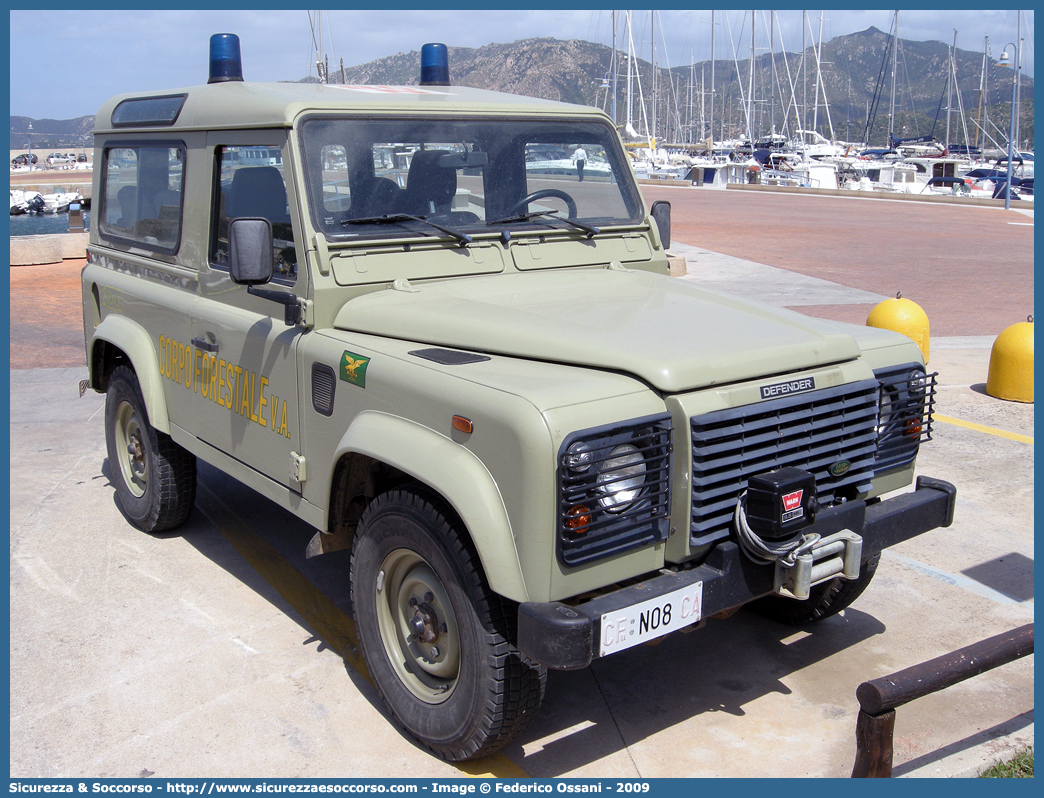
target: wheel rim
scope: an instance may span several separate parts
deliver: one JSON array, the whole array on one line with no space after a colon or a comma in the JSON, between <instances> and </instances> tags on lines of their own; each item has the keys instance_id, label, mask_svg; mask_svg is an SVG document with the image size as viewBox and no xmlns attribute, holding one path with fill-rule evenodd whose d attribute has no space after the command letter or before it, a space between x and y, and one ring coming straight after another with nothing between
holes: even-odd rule
<instances>
[{"instance_id":1,"label":"wheel rim","mask_svg":"<svg viewBox=\"0 0 1044 798\"><path fill-rule=\"evenodd\" d=\"M460 653L458 627L445 586L429 564L415 552L399 548L386 557L378 574L375 587L378 626L388 659L403 685L416 697L427 704L440 704L451 696L456 686L459 673Z\"/></svg>"},{"instance_id":2,"label":"wheel rim","mask_svg":"<svg viewBox=\"0 0 1044 798\"><path fill-rule=\"evenodd\" d=\"M120 403L117 409L115 422L116 454L125 485L137 499L143 496L147 488L148 461L145 440L145 432L132 405L125 401Z\"/></svg>"}]
</instances>

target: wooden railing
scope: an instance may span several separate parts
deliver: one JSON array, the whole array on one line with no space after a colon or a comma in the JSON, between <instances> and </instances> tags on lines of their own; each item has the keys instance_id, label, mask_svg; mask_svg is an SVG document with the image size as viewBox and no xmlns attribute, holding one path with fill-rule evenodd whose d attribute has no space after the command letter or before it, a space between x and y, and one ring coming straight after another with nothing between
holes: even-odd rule
<instances>
[{"instance_id":1,"label":"wooden railing","mask_svg":"<svg viewBox=\"0 0 1044 798\"><path fill-rule=\"evenodd\" d=\"M893 738L896 708L916 699L933 693L987 671L1033 653L1034 645L1034 625L1030 623L1017 629L978 642L953 652L889 675L862 683L855 692L860 705L856 729L857 751L852 778L889 778L892 774Z\"/></svg>"}]
</instances>

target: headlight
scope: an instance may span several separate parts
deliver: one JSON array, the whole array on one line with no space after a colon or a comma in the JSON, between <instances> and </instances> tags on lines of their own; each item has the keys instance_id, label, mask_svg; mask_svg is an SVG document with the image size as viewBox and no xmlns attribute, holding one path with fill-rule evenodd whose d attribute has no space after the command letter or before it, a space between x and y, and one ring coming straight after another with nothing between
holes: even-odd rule
<instances>
[{"instance_id":1,"label":"headlight","mask_svg":"<svg viewBox=\"0 0 1044 798\"><path fill-rule=\"evenodd\" d=\"M600 468L597 478L597 489L600 494L599 502L608 512L619 513L629 508L640 495L643 489L647 468L644 457L636 447L630 444L624 444L614 448Z\"/></svg>"},{"instance_id":2,"label":"headlight","mask_svg":"<svg viewBox=\"0 0 1044 798\"><path fill-rule=\"evenodd\" d=\"M558 558L564 565L573 566L618 554L666 539L669 532L671 432L670 416L663 414L580 431L569 436L558 453Z\"/></svg>"},{"instance_id":3,"label":"headlight","mask_svg":"<svg viewBox=\"0 0 1044 798\"><path fill-rule=\"evenodd\" d=\"M894 390L889 387L882 386L880 394L880 400L878 418L876 429L877 436L879 440L883 439L888 434L890 425L892 418L893 398Z\"/></svg>"},{"instance_id":4,"label":"headlight","mask_svg":"<svg viewBox=\"0 0 1044 798\"><path fill-rule=\"evenodd\" d=\"M912 397L922 397L928 384L928 378L924 371L916 369L909 373L909 392Z\"/></svg>"},{"instance_id":5,"label":"headlight","mask_svg":"<svg viewBox=\"0 0 1044 798\"><path fill-rule=\"evenodd\" d=\"M881 386L876 429L877 438L876 473L908 464L915 459L920 442L931 439L933 410L936 387L936 374L927 374L920 365L908 364L874 372Z\"/></svg>"},{"instance_id":6,"label":"headlight","mask_svg":"<svg viewBox=\"0 0 1044 798\"><path fill-rule=\"evenodd\" d=\"M575 443L570 446L565 455L563 460L565 465L571 470L577 473L583 473L587 472L594 459L594 455L590 447L587 443L581 441Z\"/></svg>"}]
</instances>

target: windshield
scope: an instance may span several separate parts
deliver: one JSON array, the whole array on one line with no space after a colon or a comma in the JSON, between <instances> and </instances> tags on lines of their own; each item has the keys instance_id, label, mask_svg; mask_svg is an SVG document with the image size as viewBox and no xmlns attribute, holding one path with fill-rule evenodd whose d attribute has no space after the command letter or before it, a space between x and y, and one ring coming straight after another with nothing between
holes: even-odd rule
<instances>
[{"instance_id":1,"label":"windshield","mask_svg":"<svg viewBox=\"0 0 1044 798\"><path fill-rule=\"evenodd\" d=\"M301 136L312 216L318 228L333 240L445 234L438 226L463 234L541 229L561 229L589 235L607 225L641 223L644 210L616 133L609 125L591 121L514 119L364 119L313 117L303 123Z\"/></svg>"}]
</instances>

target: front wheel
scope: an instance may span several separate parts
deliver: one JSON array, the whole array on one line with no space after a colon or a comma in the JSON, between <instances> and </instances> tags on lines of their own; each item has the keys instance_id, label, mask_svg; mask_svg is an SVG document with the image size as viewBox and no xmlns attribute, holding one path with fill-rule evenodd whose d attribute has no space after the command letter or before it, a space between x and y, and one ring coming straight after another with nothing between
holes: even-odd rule
<instances>
[{"instance_id":1,"label":"front wheel","mask_svg":"<svg viewBox=\"0 0 1044 798\"><path fill-rule=\"evenodd\" d=\"M105 427L108 461L119 504L126 517L141 530L152 533L173 529L186 521L194 505L196 481L196 458L177 444L168 436L155 430L149 422L138 380L133 370L125 366L115 368L109 380L105 409Z\"/></svg>"},{"instance_id":2,"label":"front wheel","mask_svg":"<svg viewBox=\"0 0 1044 798\"><path fill-rule=\"evenodd\" d=\"M758 614L781 623L792 625L802 625L818 621L835 614L846 608L859 597L869 584L875 573L880 560L880 553L862 564L858 578L850 580L839 577L812 587L808 599L801 600L775 595L765 597L750 603L748 607Z\"/></svg>"},{"instance_id":3,"label":"front wheel","mask_svg":"<svg viewBox=\"0 0 1044 798\"><path fill-rule=\"evenodd\" d=\"M478 559L455 520L434 499L418 491L394 490L379 496L362 516L354 545L351 566L351 592L357 627L365 658L377 688L389 710L411 735L444 759L455 761L484 756L499 750L518 735L537 712L543 695L547 670L522 656L512 642L515 626L514 605L491 592L483 578Z\"/></svg>"}]
</instances>

